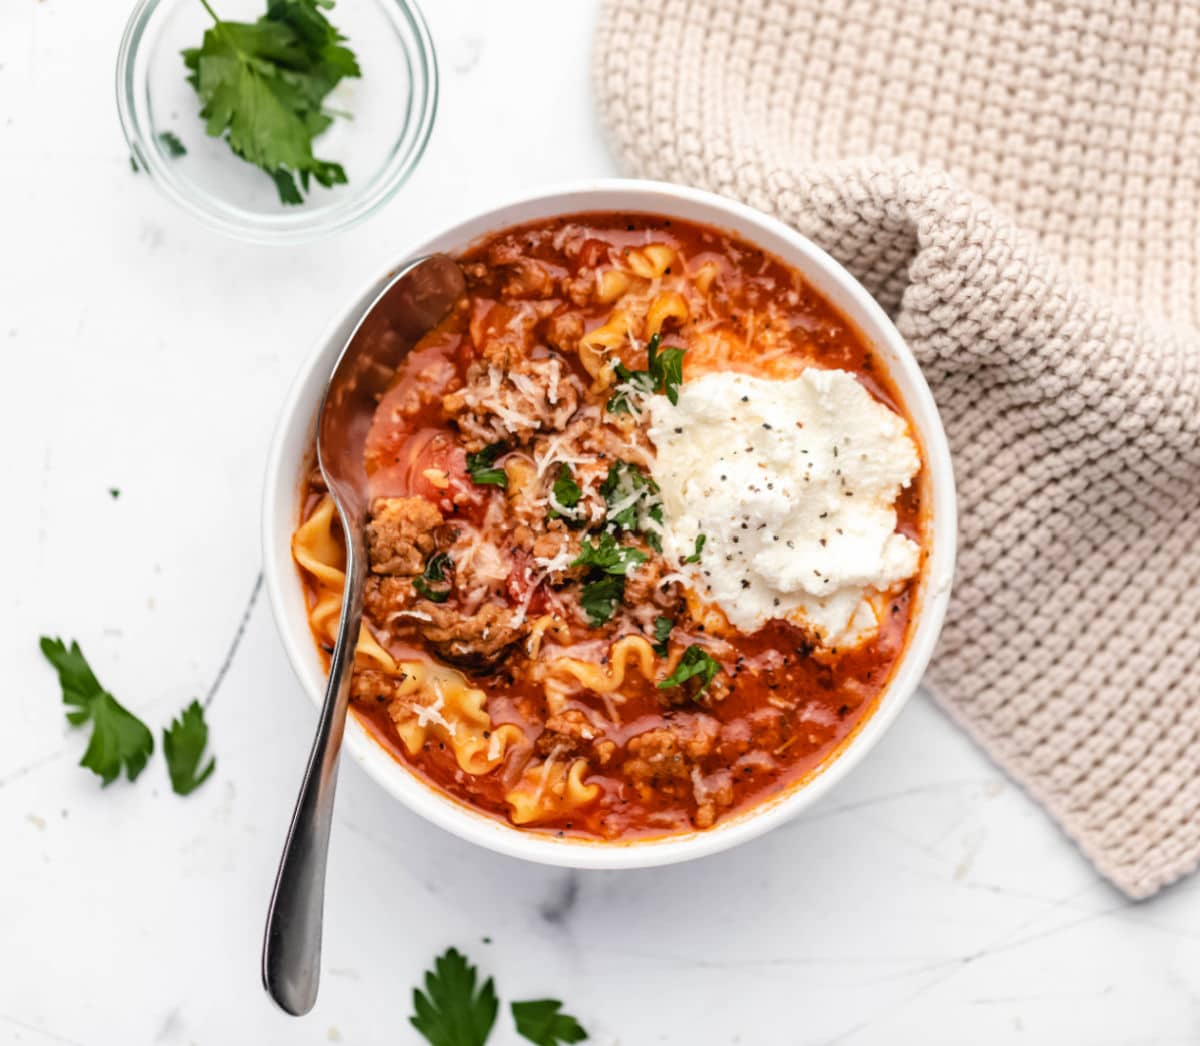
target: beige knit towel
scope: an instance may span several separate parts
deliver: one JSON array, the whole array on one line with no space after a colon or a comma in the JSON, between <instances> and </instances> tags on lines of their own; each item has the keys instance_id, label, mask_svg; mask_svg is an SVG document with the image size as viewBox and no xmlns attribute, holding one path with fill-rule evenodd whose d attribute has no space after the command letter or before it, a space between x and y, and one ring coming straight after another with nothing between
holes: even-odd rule
<instances>
[{"instance_id":1,"label":"beige knit towel","mask_svg":"<svg viewBox=\"0 0 1200 1046\"><path fill-rule=\"evenodd\" d=\"M604 0L597 31L594 78L602 118L629 173L710 188L775 214L829 250L885 304L922 364L950 435L960 496L960 557L950 615L928 680L949 712L1047 807L1105 875L1132 897L1145 897L1195 868L1200 854L1200 5L1134 0Z\"/></svg>"}]
</instances>

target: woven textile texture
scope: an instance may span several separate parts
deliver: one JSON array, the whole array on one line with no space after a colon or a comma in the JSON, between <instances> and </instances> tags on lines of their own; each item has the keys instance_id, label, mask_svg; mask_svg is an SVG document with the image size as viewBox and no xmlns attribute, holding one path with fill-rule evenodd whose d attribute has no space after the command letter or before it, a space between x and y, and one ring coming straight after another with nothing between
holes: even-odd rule
<instances>
[{"instance_id":1,"label":"woven textile texture","mask_svg":"<svg viewBox=\"0 0 1200 1046\"><path fill-rule=\"evenodd\" d=\"M928 681L947 710L1050 811L1106 876L1131 897L1145 897L1194 868L1200 856L1200 74L1200 3L1117 0L604 0L597 29L593 78L603 122L628 173L706 187L773 213L832 252L886 306L923 366L949 433L960 496L960 554L952 607Z\"/></svg>"}]
</instances>

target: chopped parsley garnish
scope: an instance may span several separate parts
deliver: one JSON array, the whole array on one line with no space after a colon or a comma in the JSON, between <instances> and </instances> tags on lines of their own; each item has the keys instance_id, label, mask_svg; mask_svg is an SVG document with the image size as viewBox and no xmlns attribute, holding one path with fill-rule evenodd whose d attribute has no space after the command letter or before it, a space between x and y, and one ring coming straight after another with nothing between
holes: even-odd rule
<instances>
[{"instance_id":1,"label":"chopped parsley garnish","mask_svg":"<svg viewBox=\"0 0 1200 1046\"><path fill-rule=\"evenodd\" d=\"M92 734L80 764L100 776L106 786L119 776L123 767L130 782L135 780L144 768L154 749L154 736L141 720L126 709L99 684L77 642L72 641L69 650L60 638L41 637L40 645L41 652L57 671L68 721L77 727L91 722Z\"/></svg>"},{"instance_id":2,"label":"chopped parsley garnish","mask_svg":"<svg viewBox=\"0 0 1200 1046\"><path fill-rule=\"evenodd\" d=\"M466 454L466 467L471 480L478 485L493 485L507 488L507 476L503 468L494 467L495 460L508 449L505 443L494 443L477 452Z\"/></svg>"},{"instance_id":3,"label":"chopped parsley garnish","mask_svg":"<svg viewBox=\"0 0 1200 1046\"><path fill-rule=\"evenodd\" d=\"M586 536L582 541L579 555L569 566L588 566L610 575L626 575L630 569L644 562L649 558L648 554L636 548L619 544L610 532L601 532L598 543L594 546Z\"/></svg>"},{"instance_id":4,"label":"chopped parsley garnish","mask_svg":"<svg viewBox=\"0 0 1200 1046\"><path fill-rule=\"evenodd\" d=\"M700 561L701 554L706 542L706 535L702 533L696 537L695 541L694 552L683 560L684 563L695 563Z\"/></svg>"},{"instance_id":5,"label":"chopped parsley garnish","mask_svg":"<svg viewBox=\"0 0 1200 1046\"><path fill-rule=\"evenodd\" d=\"M668 653L668 644L669 636L674 626L674 622L671 618L664 616L659 616L655 619L653 631L654 641L653 648L660 657L666 657Z\"/></svg>"},{"instance_id":6,"label":"chopped parsley garnish","mask_svg":"<svg viewBox=\"0 0 1200 1046\"><path fill-rule=\"evenodd\" d=\"M115 500L119 498L121 493L120 489L113 487L114 488L109 488L108 492L111 498Z\"/></svg>"},{"instance_id":7,"label":"chopped parsley garnish","mask_svg":"<svg viewBox=\"0 0 1200 1046\"><path fill-rule=\"evenodd\" d=\"M700 646L692 645L687 649L673 672L656 685L660 689L678 686L695 677L702 677L703 681L697 692L697 696L705 690L718 672L722 670L720 664L714 659Z\"/></svg>"},{"instance_id":8,"label":"chopped parsley garnish","mask_svg":"<svg viewBox=\"0 0 1200 1046\"><path fill-rule=\"evenodd\" d=\"M660 351L661 335L657 332L647 342L647 370L634 371L618 361L614 369L618 383L646 393L662 392L673 405L678 402L678 387L682 380L682 363L685 350L680 348L667 348ZM609 399L605 408L611 413L632 413L627 392L618 390Z\"/></svg>"},{"instance_id":9,"label":"chopped parsley garnish","mask_svg":"<svg viewBox=\"0 0 1200 1046\"><path fill-rule=\"evenodd\" d=\"M499 1004L492 978L488 978L477 991L477 969L453 947L434 960L434 968L425 972L424 991L418 988L413 991L413 1013L409 1022L433 1046L484 1046L495 1022Z\"/></svg>"},{"instance_id":10,"label":"chopped parsley garnish","mask_svg":"<svg viewBox=\"0 0 1200 1046\"><path fill-rule=\"evenodd\" d=\"M609 471L599 490L609 510L605 523L624 529L640 532L654 551L661 552L661 536L658 530L644 525L647 518L661 527L663 519L663 507L659 495L659 488L655 481L635 466L623 460L617 460L610 464ZM642 496L631 499L630 495L642 492ZM623 505L617 512L611 511L618 505Z\"/></svg>"},{"instance_id":11,"label":"chopped parsley garnish","mask_svg":"<svg viewBox=\"0 0 1200 1046\"><path fill-rule=\"evenodd\" d=\"M565 463L561 463L557 477L552 486L553 500L566 509L574 508L582 498L582 490L573 478L569 466ZM560 511L552 506L548 513L549 519L558 518L563 515Z\"/></svg>"},{"instance_id":12,"label":"chopped parsley garnish","mask_svg":"<svg viewBox=\"0 0 1200 1046\"><path fill-rule=\"evenodd\" d=\"M572 1044L582 1042L588 1038L587 1033L573 1016L561 1012L562 1001L551 999L512 1002L511 1009L518 1033L537 1046L557 1046L561 1043Z\"/></svg>"},{"instance_id":13,"label":"chopped parsley garnish","mask_svg":"<svg viewBox=\"0 0 1200 1046\"><path fill-rule=\"evenodd\" d=\"M163 732L163 749L173 790L180 795L186 796L202 785L215 770L215 757L210 757L204 768L200 769L208 739L208 728L204 718L204 711L198 701L194 700Z\"/></svg>"},{"instance_id":14,"label":"chopped parsley garnish","mask_svg":"<svg viewBox=\"0 0 1200 1046\"><path fill-rule=\"evenodd\" d=\"M181 140L174 132L168 131L162 131L157 136L160 142L172 158L176 158L181 157L187 154L187 150Z\"/></svg>"},{"instance_id":15,"label":"chopped parsley garnish","mask_svg":"<svg viewBox=\"0 0 1200 1046\"><path fill-rule=\"evenodd\" d=\"M453 569L453 562L445 552L436 552L426 562L422 575L413 579L413 587L422 596L432 602L444 603L450 595L451 587L445 576L446 568ZM444 587L440 584L435 588L429 582L445 583Z\"/></svg>"},{"instance_id":16,"label":"chopped parsley garnish","mask_svg":"<svg viewBox=\"0 0 1200 1046\"><path fill-rule=\"evenodd\" d=\"M327 96L342 79L362 76L355 54L343 44L345 38L322 13L334 7L334 0L268 0L266 13L254 23L222 21L206 0L200 0L215 23L205 33L200 47L182 51L190 82L202 101L201 112L207 135L224 138L236 156L264 170L272 179L283 204L301 204L312 180L327 188L348 181L342 165L314 157L312 141L331 125L335 116L323 106Z\"/></svg>"},{"instance_id":17,"label":"chopped parsley garnish","mask_svg":"<svg viewBox=\"0 0 1200 1046\"><path fill-rule=\"evenodd\" d=\"M619 544L611 532L603 531L595 545L586 537L582 540L580 553L570 566L587 566L591 568L580 598L581 605L587 614L593 628L609 621L623 598L625 578L629 570L647 560L648 554L636 548Z\"/></svg>"},{"instance_id":18,"label":"chopped parsley garnish","mask_svg":"<svg viewBox=\"0 0 1200 1046\"><path fill-rule=\"evenodd\" d=\"M608 622L614 614L624 595L624 576L602 575L584 585L580 599L580 604L588 616L590 625L595 628Z\"/></svg>"}]
</instances>

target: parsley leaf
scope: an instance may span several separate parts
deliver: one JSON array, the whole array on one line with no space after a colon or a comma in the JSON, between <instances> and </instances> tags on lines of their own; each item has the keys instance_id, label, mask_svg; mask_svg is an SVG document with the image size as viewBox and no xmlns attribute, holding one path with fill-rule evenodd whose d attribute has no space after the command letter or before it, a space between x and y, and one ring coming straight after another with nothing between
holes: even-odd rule
<instances>
[{"instance_id":1,"label":"parsley leaf","mask_svg":"<svg viewBox=\"0 0 1200 1046\"><path fill-rule=\"evenodd\" d=\"M181 157L187 154L187 150L181 140L174 132L168 131L162 131L157 136L160 142L172 158L176 158Z\"/></svg>"},{"instance_id":2,"label":"parsley leaf","mask_svg":"<svg viewBox=\"0 0 1200 1046\"><path fill-rule=\"evenodd\" d=\"M495 443L477 452L466 454L466 467L472 482L478 485L495 485L507 488L507 476L503 468L493 467L496 459L508 449L504 443Z\"/></svg>"},{"instance_id":3,"label":"parsley leaf","mask_svg":"<svg viewBox=\"0 0 1200 1046\"><path fill-rule=\"evenodd\" d=\"M703 677L702 684L697 692L697 696L704 691L718 672L722 670L720 664L714 659L700 646L692 645L687 649L674 671L656 686L661 689L680 685L694 677Z\"/></svg>"},{"instance_id":4,"label":"parsley leaf","mask_svg":"<svg viewBox=\"0 0 1200 1046\"><path fill-rule=\"evenodd\" d=\"M341 44L343 38L321 11L332 7L332 0L270 0L266 14L253 23L221 21L206 0L201 0L215 24L205 32L201 46L182 51L189 80L201 99L207 135L225 138L235 155L263 169L273 180L283 204L300 204L313 179L327 188L348 181L341 165L314 157L312 141L334 121L323 105L325 98L342 78L362 75L352 52Z\"/></svg>"},{"instance_id":5,"label":"parsley leaf","mask_svg":"<svg viewBox=\"0 0 1200 1046\"><path fill-rule=\"evenodd\" d=\"M582 498L582 490L574 480L569 467L566 463L560 463L558 475L553 484L552 491L554 499L557 503L565 508L574 508ZM551 507L548 513L549 519L558 518L563 515L558 509Z\"/></svg>"},{"instance_id":6,"label":"parsley leaf","mask_svg":"<svg viewBox=\"0 0 1200 1046\"><path fill-rule=\"evenodd\" d=\"M633 371L618 361L615 366L614 371L618 385L630 385L635 389L648 393L652 392L653 388L649 371ZM628 397L627 391L615 391L606 404L606 409L611 413L633 413Z\"/></svg>"},{"instance_id":7,"label":"parsley leaf","mask_svg":"<svg viewBox=\"0 0 1200 1046\"><path fill-rule=\"evenodd\" d=\"M511 1003L511 1009L518 1033L523 1037L539 1046L556 1046L560 1043L578 1043L588 1039L587 1033L574 1017L560 1012L562 1004L559 1000L544 999Z\"/></svg>"},{"instance_id":8,"label":"parsley leaf","mask_svg":"<svg viewBox=\"0 0 1200 1046\"><path fill-rule=\"evenodd\" d=\"M660 350L661 334L656 332L647 342L647 370L635 371L618 362L614 369L618 383L628 385L645 392L663 392L672 404L678 403L678 387L682 382L682 365L685 349L672 347ZM609 399L605 408L611 413L632 413L626 392L617 391Z\"/></svg>"},{"instance_id":9,"label":"parsley leaf","mask_svg":"<svg viewBox=\"0 0 1200 1046\"><path fill-rule=\"evenodd\" d=\"M600 493L604 498L609 511L606 522L630 530L638 530L638 509L644 503L649 506L648 516L661 523L662 507L657 483L635 466L623 460L610 462L609 471L600 488ZM630 495L643 491L645 495L630 501ZM611 512L617 505L629 501L617 512Z\"/></svg>"},{"instance_id":10,"label":"parsley leaf","mask_svg":"<svg viewBox=\"0 0 1200 1046\"><path fill-rule=\"evenodd\" d=\"M127 710L99 684L76 641L68 649L60 638L41 637L39 646L43 654L57 671L64 704L68 706L67 719L72 725L79 726L92 721L92 735L80 764L92 770L107 785L118 777L123 766L129 781L135 780L144 768L154 748L154 737L143 722Z\"/></svg>"},{"instance_id":11,"label":"parsley leaf","mask_svg":"<svg viewBox=\"0 0 1200 1046\"><path fill-rule=\"evenodd\" d=\"M476 991L476 970L461 953L452 947L435 960L433 969L425 972L424 992L417 988L413 992L414 1013L409 1021L432 1046L484 1046L497 1017L498 1003L492 979L488 978Z\"/></svg>"},{"instance_id":12,"label":"parsley leaf","mask_svg":"<svg viewBox=\"0 0 1200 1046\"><path fill-rule=\"evenodd\" d=\"M654 650L660 657L666 657L668 653L668 642L670 633L674 626L674 622L671 618L664 616L658 616L655 620L653 632L654 640Z\"/></svg>"},{"instance_id":13,"label":"parsley leaf","mask_svg":"<svg viewBox=\"0 0 1200 1046\"><path fill-rule=\"evenodd\" d=\"M181 796L186 796L202 785L215 770L215 757L210 757L203 770L199 770L208 738L208 728L204 718L204 711L198 701L193 700L163 733L163 749L173 790Z\"/></svg>"},{"instance_id":14,"label":"parsley leaf","mask_svg":"<svg viewBox=\"0 0 1200 1046\"><path fill-rule=\"evenodd\" d=\"M695 540L694 552L683 560L684 563L691 563L700 562L701 554L707 539L705 534L699 533Z\"/></svg>"},{"instance_id":15,"label":"parsley leaf","mask_svg":"<svg viewBox=\"0 0 1200 1046\"><path fill-rule=\"evenodd\" d=\"M648 560L648 554L636 548L620 545L609 531L605 531L600 536L598 543L594 546L586 536L581 542L580 553L570 566L589 566L609 575L626 575L630 569Z\"/></svg>"},{"instance_id":16,"label":"parsley leaf","mask_svg":"<svg viewBox=\"0 0 1200 1046\"><path fill-rule=\"evenodd\" d=\"M580 599L580 604L588 616L590 626L597 627L609 621L614 614L624 595L624 580L623 576L603 575L597 579L590 581L584 585Z\"/></svg>"},{"instance_id":17,"label":"parsley leaf","mask_svg":"<svg viewBox=\"0 0 1200 1046\"><path fill-rule=\"evenodd\" d=\"M437 552L432 555L427 562L421 576L414 578L413 587L422 596L432 602L439 603L445 602L451 593L451 586L447 583L446 587L433 588L428 582L446 582L445 572L447 568L453 570L453 562L446 552Z\"/></svg>"}]
</instances>

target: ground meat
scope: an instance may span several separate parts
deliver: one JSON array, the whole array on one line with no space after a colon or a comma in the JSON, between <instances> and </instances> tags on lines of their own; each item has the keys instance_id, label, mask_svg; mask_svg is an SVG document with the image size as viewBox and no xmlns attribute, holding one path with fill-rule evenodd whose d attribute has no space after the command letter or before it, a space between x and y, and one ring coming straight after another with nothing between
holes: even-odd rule
<instances>
[{"instance_id":1,"label":"ground meat","mask_svg":"<svg viewBox=\"0 0 1200 1046\"><path fill-rule=\"evenodd\" d=\"M419 598L408 578L368 574L364 591L364 608L366 616L372 621L382 624L393 624L395 616L399 612L413 608ZM412 618L398 618L401 623Z\"/></svg>"},{"instance_id":2,"label":"ground meat","mask_svg":"<svg viewBox=\"0 0 1200 1046\"><path fill-rule=\"evenodd\" d=\"M378 574L405 576L415 576L423 570L426 558L436 547L434 529L445 522L439 509L423 497L380 498L374 503L371 519L366 528L367 547L371 571Z\"/></svg>"},{"instance_id":3,"label":"ground meat","mask_svg":"<svg viewBox=\"0 0 1200 1046\"><path fill-rule=\"evenodd\" d=\"M578 407L579 397L578 382L558 356L547 356L539 359L521 359L504 366L482 361L471 364L464 387L444 397L442 403L445 414L457 424L463 437L463 446L471 453L495 443L524 444L538 433L559 431L564 428Z\"/></svg>"},{"instance_id":4,"label":"ground meat","mask_svg":"<svg viewBox=\"0 0 1200 1046\"><path fill-rule=\"evenodd\" d=\"M771 707L762 707L751 712L747 715L724 724L721 728L716 750L722 762L730 764L744 754L753 750L772 752L784 742L785 722L784 714L778 709Z\"/></svg>"},{"instance_id":5,"label":"ground meat","mask_svg":"<svg viewBox=\"0 0 1200 1046\"><path fill-rule=\"evenodd\" d=\"M588 749L599 733L584 713L578 709L567 709L557 715L553 715L547 720L542 734L537 738L536 747L539 753L547 756L556 752L560 755L577 755Z\"/></svg>"},{"instance_id":6,"label":"ground meat","mask_svg":"<svg viewBox=\"0 0 1200 1046\"><path fill-rule=\"evenodd\" d=\"M686 795L691 788L692 772L698 761L712 752L720 735L720 723L712 717L702 714L680 714L665 721L664 726L647 731L632 738L626 746L629 755L624 764L625 775L637 786L678 796Z\"/></svg>"},{"instance_id":7,"label":"ground meat","mask_svg":"<svg viewBox=\"0 0 1200 1046\"><path fill-rule=\"evenodd\" d=\"M474 614L467 618L457 608L430 603L421 605L432 621L416 620L416 627L438 655L446 660L473 670L482 670L492 666L527 632L528 626L513 609L495 604L484 605Z\"/></svg>"},{"instance_id":8,"label":"ground meat","mask_svg":"<svg viewBox=\"0 0 1200 1046\"><path fill-rule=\"evenodd\" d=\"M684 602L683 592L680 584L675 580L663 586L662 578L670 572L664 560L652 556L649 560L641 565L627 576L625 590L627 603L634 606L650 604L659 609L668 616L673 616L681 610Z\"/></svg>"},{"instance_id":9,"label":"ground meat","mask_svg":"<svg viewBox=\"0 0 1200 1046\"><path fill-rule=\"evenodd\" d=\"M556 291L556 280L547 266L533 259L521 258L511 266L512 274L502 289L502 293L508 297L529 299L534 298L542 299L551 297Z\"/></svg>"},{"instance_id":10,"label":"ground meat","mask_svg":"<svg viewBox=\"0 0 1200 1046\"><path fill-rule=\"evenodd\" d=\"M565 553L565 557L572 563L578 556L582 547L579 532L568 529L562 520L548 520L545 526L545 530L536 537L532 550L535 560L552 560ZM582 567L572 567L568 565L547 575L550 584L559 585L569 578L574 579L581 578L588 568Z\"/></svg>"},{"instance_id":11,"label":"ground meat","mask_svg":"<svg viewBox=\"0 0 1200 1046\"><path fill-rule=\"evenodd\" d=\"M585 324L583 312L569 311L552 316L546 325L545 337L548 344L564 354L575 354L578 350L578 343L584 332Z\"/></svg>"},{"instance_id":12,"label":"ground meat","mask_svg":"<svg viewBox=\"0 0 1200 1046\"><path fill-rule=\"evenodd\" d=\"M697 828L704 829L711 827L715 822L720 812L731 805L734 799L733 778L730 770L722 768L707 776L695 768L692 773L693 797L696 803L696 811L693 817L693 821Z\"/></svg>"},{"instance_id":13,"label":"ground meat","mask_svg":"<svg viewBox=\"0 0 1200 1046\"><path fill-rule=\"evenodd\" d=\"M350 696L352 700L363 702L387 702L398 698L400 688L407 678L404 673L394 675L371 669L358 668L353 673Z\"/></svg>"}]
</instances>

